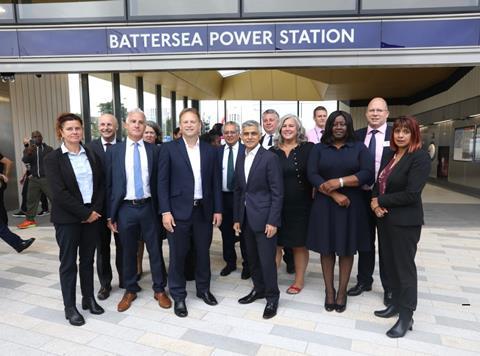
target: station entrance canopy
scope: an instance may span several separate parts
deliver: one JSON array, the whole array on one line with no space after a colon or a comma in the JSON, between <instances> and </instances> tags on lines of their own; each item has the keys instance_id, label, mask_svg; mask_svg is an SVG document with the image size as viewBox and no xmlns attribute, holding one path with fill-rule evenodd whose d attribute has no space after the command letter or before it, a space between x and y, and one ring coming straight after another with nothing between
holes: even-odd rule
<instances>
[{"instance_id":1,"label":"station entrance canopy","mask_svg":"<svg viewBox=\"0 0 480 356\"><path fill-rule=\"evenodd\" d=\"M81 27L20 27L0 30L0 66L2 72L138 71L146 70L278 68L292 67L439 66L465 66L478 64L480 52L480 17L458 16L446 18L361 19L336 21L303 21L241 22L231 23L221 22L172 24L145 26L125 26L113 25Z\"/></svg>"}]
</instances>

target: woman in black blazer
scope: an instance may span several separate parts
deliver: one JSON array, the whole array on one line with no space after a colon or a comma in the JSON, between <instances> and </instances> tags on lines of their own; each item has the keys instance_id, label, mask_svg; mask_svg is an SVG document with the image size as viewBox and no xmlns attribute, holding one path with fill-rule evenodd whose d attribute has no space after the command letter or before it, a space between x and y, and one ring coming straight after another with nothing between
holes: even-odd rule
<instances>
[{"instance_id":1,"label":"woman in black blazer","mask_svg":"<svg viewBox=\"0 0 480 356\"><path fill-rule=\"evenodd\" d=\"M57 135L62 141L61 147L48 154L45 159L47 178L52 194L52 201L51 220L54 224L56 233L56 239L60 249L60 279L66 317L72 325L83 325L85 321L83 316L77 311L75 298L76 290L77 256L78 250L80 283L82 296L82 309L88 309L93 314L101 314L105 311L97 303L94 298L93 279L93 266L96 241L99 237L99 220L101 216L98 212L102 211L105 193L101 160L93 151L81 145L83 134L83 124L81 118L74 114L66 113L58 117L56 125Z\"/></svg>"},{"instance_id":2,"label":"woman in black blazer","mask_svg":"<svg viewBox=\"0 0 480 356\"><path fill-rule=\"evenodd\" d=\"M413 314L417 305L417 272L415 262L415 257L423 223L423 211L421 194L430 172L430 158L427 152L421 149L421 138L419 126L415 118L411 117L401 117L394 121L392 139L390 145L392 150L387 158L389 162L380 173L374 188L371 203L371 207L378 219L378 231L387 274L391 280L393 303L384 310L375 311L375 315L379 317L388 318L399 314L399 318L394 326L387 332L387 336L394 338L403 337L408 330L412 330L413 322Z\"/></svg>"}]
</instances>

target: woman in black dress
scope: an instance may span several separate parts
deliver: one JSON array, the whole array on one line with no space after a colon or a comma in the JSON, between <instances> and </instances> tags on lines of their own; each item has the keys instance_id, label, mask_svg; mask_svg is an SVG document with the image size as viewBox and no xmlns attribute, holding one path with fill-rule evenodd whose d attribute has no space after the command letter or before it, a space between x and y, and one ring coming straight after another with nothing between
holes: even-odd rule
<instances>
[{"instance_id":1,"label":"woman in black dress","mask_svg":"<svg viewBox=\"0 0 480 356\"><path fill-rule=\"evenodd\" d=\"M79 266L80 284L82 296L82 309L87 309L93 314L101 314L105 311L94 299L93 267L96 244L99 234L99 220L101 216L98 212L102 211L105 194L101 159L95 153L87 147L82 146L81 141L83 137L83 124L81 118L71 113L66 113L59 116L56 124L57 134L62 140L61 147L48 154L45 158L45 163L48 183L52 193L52 201L51 220L55 226L56 239L60 249L60 278L62 294L65 308L65 316L72 325L79 326L84 324L85 320L76 307L76 294L77 260L79 258Z\"/></svg>"},{"instance_id":2,"label":"woman in black dress","mask_svg":"<svg viewBox=\"0 0 480 356\"><path fill-rule=\"evenodd\" d=\"M347 295L347 288L353 263L353 256L359 250L368 251L370 244L368 237L368 207L365 203L364 196L361 186L374 184L374 162L366 146L361 142L355 141L352 117L348 113L341 111L336 111L331 113L327 120L324 133L321 139L321 143L314 146L310 155L308 163L308 177L312 185L316 188L316 192L310 215L306 248L320 253L323 274L326 292L325 299L325 310L342 312L346 309ZM334 270L336 255L339 255L339 286L337 295L334 286Z\"/></svg>"},{"instance_id":3,"label":"woman in black dress","mask_svg":"<svg viewBox=\"0 0 480 356\"><path fill-rule=\"evenodd\" d=\"M378 219L378 235L382 242L381 246L392 294L392 304L383 310L375 311L375 315L379 317L388 318L399 314L399 318L394 326L387 332L387 336L394 338L403 337L413 325L413 313L417 305L417 272L415 262L415 257L423 223L423 211L421 194L430 173L430 159L427 152L421 149L421 136L418 122L412 117L401 117L394 121L392 139L390 143L391 151L389 157L389 162L380 173L372 195L371 207Z\"/></svg>"},{"instance_id":4,"label":"woman in black dress","mask_svg":"<svg viewBox=\"0 0 480 356\"><path fill-rule=\"evenodd\" d=\"M289 247L293 249L295 265L295 281L287 290L287 294L297 294L304 288L304 277L309 258L309 253L305 246L310 208L312 200L312 187L307 178L307 160L313 145L305 139L305 131L298 118L294 115L288 114L281 119L277 129L275 144L270 150L278 155L282 166L284 182L284 196L282 212L282 222L278 232L277 254L276 258L278 267L281 261L283 247Z\"/></svg>"}]
</instances>

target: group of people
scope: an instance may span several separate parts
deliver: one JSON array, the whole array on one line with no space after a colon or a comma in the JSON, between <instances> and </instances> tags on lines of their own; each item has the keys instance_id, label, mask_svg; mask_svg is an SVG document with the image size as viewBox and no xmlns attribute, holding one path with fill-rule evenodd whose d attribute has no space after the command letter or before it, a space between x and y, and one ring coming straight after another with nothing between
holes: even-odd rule
<instances>
[{"instance_id":1,"label":"group of people","mask_svg":"<svg viewBox=\"0 0 480 356\"><path fill-rule=\"evenodd\" d=\"M414 259L423 221L421 193L430 172L430 159L421 146L419 126L414 117L400 117L387 126L388 106L383 98L373 98L366 109L367 127L354 132L352 116L343 111L334 111L329 116L323 106L314 109L315 127L306 134L300 120L294 115L279 116L275 110L265 110L262 119L264 136L258 121L226 122L223 126L224 145L216 147L200 139L202 123L196 108L185 108L179 116L181 138L158 146L156 128L148 124L142 111L138 109L129 112L124 125L128 137L122 142L117 141L117 119L108 113L99 118L100 138L84 146L82 120L75 114L62 114L57 120L57 133L63 144L45 157L46 177L52 198L51 216L60 250L60 277L66 317L72 325L81 325L86 321L76 308L75 293L78 254L83 308L94 314L104 313L94 298L93 285L94 254L97 249L97 267L101 288L97 295L100 300L108 298L111 290L110 241L113 231L116 244L116 263L121 287L125 292L117 308L120 313L127 310L138 295L144 244L148 250L154 297L162 308L171 308L172 302L166 291L167 283L177 317L187 317L186 266L194 256L196 296L210 306L218 303L210 288L211 273L209 252L214 226L221 229L225 266L219 274L227 276L238 267L235 243L239 240L243 264L241 279L252 279L253 287L250 293L237 301L242 305L266 298L263 318L268 319L276 316L279 299L277 272L283 256L296 278L285 292L298 295L304 287L309 250L320 253L325 289L325 311L344 312L347 306L347 296L355 296L372 289L375 254L376 228L378 232L380 271L386 309L375 311L377 317L400 317L386 335L401 338L412 326L417 300L417 279ZM357 284L347 290L354 259L358 252ZM161 245L166 237L169 245L169 265L167 274ZM339 283L335 287L334 274L336 255L339 261Z\"/></svg>"}]
</instances>

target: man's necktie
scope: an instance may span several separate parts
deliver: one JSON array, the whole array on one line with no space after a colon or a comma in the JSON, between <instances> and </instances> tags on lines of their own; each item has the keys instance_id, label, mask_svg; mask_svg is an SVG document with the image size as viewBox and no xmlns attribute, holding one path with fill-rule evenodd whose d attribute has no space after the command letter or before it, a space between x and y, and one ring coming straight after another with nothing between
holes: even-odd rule
<instances>
[{"instance_id":1,"label":"man's necktie","mask_svg":"<svg viewBox=\"0 0 480 356\"><path fill-rule=\"evenodd\" d=\"M270 134L269 137L268 146L272 146L273 144L273 138L272 140L273 136L273 135Z\"/></svg>"},{"instance_id":2,"label":"man's necktie","mask_svg":"<svg viewBox=\"0 0 480 356\"><path fill-rule=\"evenodd\" d=\"M135 195L136 199L141 199L145 196L144 195L142 176L142 172L141 165L140 154L138 146L139 146L138 142L134 143L134 153L133 157L134 171L134 179Z\"/></svg>"},{"instance_id":3,"label":"man's necktie","mask_svg":"<svg viewBox=\"0 0 480 356\"><path fill-rule=\"evenodd\" d=\"M371 133L371 140L370 140L368 148L373 158L375 158L376 154L376 141L375 134L379 131L377 130L372 130Z\"/></svg>"},{"instance_id":4,"label":"man's necktie","mask_svg":"<svg viewBox=\"0 0 480 356\"><path fill-rule=\"evenodd\" d=\"M105 145L105 151L106 151L113 145L109 142L106 142Z\"/></svg>"},{"instance_id":5,"label":"man's necktie","mask_svg":"<svg viewBox=\"0 0 480 356\"><path fill-rule=\"evenodd\" d=\"M230 192L234 190L234 166L233 151L232 146L229 146L229 151L227 169L227 188Z\"/></svg>"}]
</instances>

